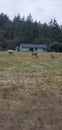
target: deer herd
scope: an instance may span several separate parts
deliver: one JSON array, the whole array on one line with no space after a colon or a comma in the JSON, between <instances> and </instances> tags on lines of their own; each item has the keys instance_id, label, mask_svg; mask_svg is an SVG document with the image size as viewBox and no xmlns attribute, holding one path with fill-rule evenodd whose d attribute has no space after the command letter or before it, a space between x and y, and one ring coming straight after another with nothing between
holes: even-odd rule
<instances>
[{"instance_id":1,"label":"deer herd","mask_svg":"<svg viewBox=\"0 0 62 130\"><path fill-rule=\"evenodd\" d=\"M32 57L38 58L38 52L32 52ZM12 54L16 51L12 50L8 50L9 55L10 54ZM51 58L55 58L55 57L53 53L51 53L50 56Z\"/></svg>"}]
</instances>

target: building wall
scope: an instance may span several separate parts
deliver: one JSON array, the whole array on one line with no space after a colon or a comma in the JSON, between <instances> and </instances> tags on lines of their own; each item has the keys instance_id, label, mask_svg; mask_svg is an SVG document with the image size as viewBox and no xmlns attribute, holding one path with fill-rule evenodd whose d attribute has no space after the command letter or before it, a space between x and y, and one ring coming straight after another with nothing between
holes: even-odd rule
<instances>
[{"instance_id":1,"label":"building wall","mask_svg":"<svg viewBox=\"0 0 62 130\"><path fill-rule=\"evenodd\" d=\"M29 52L31 48L32 49L34 50L32 51L41 52L46 52L47 50L47 46L43 44L41 45L42 44L37 45L39 44L20 44L20 51L27 52Z\"/></svg>"},{"instance_id":2,"label":"building wall","mask_svg":"<svg viewBox=\"0 0 62 130\"><path fill-rule=\"evenodd\" d=\"M45 52L46 50L42 48L37 48L37 50L33 49L34 51L39 52ZM20 48L20 51L26 52L30 52L29 51L30 48Z\"/></svg>"}]
</instances>

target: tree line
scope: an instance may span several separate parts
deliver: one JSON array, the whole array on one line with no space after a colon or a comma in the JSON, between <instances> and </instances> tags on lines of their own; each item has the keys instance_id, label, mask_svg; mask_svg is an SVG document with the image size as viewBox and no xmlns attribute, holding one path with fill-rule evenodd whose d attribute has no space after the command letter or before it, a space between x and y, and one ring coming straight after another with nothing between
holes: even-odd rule
<instances>
[{"instance_id":1,"label":"tree line","mask_svg":"<svg viewBox=\"0 0 62 130\"><path fill-rule=\"evenodd\" d=\"M31 43L29 44L33 43L36 44L34 43L46 44L47 46L47 51L51 51L62 52L62 26L59 26L59 25L55 19L52 20L52 18L48 24L47 23L43 23L43 24L40 22L34 21L30 13L27 17L26 19L24 16L21 18L20 14L19 14L12 19L14 20L10 20L8 16L5 14L1 13L0 16L0 50L13 49L15 49L17 45L18 47L20 44L21 43Z\"/></svg>"}]
</instances>

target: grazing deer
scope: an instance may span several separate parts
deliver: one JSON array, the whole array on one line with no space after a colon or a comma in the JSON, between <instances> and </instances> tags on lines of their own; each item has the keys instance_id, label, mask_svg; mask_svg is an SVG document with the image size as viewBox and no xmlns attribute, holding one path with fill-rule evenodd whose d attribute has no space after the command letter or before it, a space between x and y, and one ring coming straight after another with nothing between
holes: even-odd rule
<instances>
[{"instance_id":1,"label":"grazing deer","mask_svg":"<svg viewBox=\"0 0 62 130\"><path fill-rule=\"evenodd\" d=\"M55 58L54 54L51 54L51 58Z\"/></svg>"},{"instance_id":2,"label":"grazing deer","mask_svg":"<svg viewBox=\"0 0 62 130\"><path fill-rule=\"evenodd\" d=\"M8 50L9 55L10 54L13 54L14 52L14 50Z\"/></svg>"},{"instance_id":3,"label":"grazing deer","mask_svg":"<svg viewBox=\"0 0 62 130\"><path fill-rule=\"evenodd\" d=\"M36 56L34 57L38 58L38 56L37 52L32 52L32 56Z\"/></svg>"}]
</instances>

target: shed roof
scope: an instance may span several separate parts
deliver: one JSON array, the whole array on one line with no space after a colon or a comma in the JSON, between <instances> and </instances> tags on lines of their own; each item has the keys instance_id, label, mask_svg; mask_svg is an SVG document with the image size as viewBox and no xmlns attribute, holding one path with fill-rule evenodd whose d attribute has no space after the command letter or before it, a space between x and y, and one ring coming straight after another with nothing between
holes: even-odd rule
<instances>
[{"instance_id":1,"label":"shed roof","mask_svg":"<svg viewBox=\"0 0 62 130\"><path fill-rule=\"evenodd\" d=\"M30 47L37 48L47 48L47 45L43 44L35 44L25 43L21 43L20 46L26 48L32 48Z\"/></svg>"}]
</instances>

